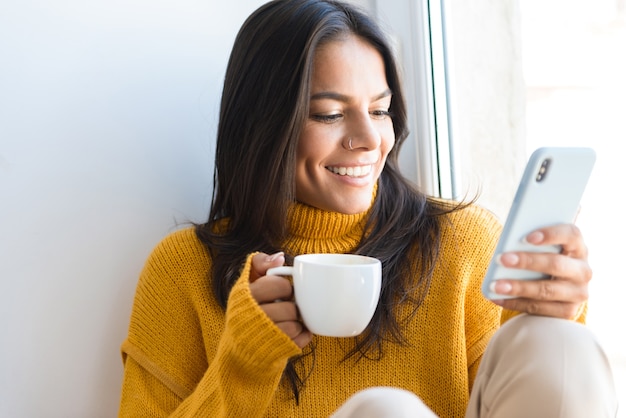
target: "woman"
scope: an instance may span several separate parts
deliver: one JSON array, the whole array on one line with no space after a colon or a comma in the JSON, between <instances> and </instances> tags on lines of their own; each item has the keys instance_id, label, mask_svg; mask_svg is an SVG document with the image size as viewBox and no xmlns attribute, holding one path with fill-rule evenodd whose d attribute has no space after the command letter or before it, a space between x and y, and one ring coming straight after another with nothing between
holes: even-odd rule
<instances>
[{"instance_id":1,"label":"woman","mask_svg":"<svg viewBox=\"0 0 626 418\"><path fill-rule=\"evenodd\" d=\"M583 240L575 226L560 225L529 234L529 242L563 245L563 254L504 254L501 262L510 267L531 268L553 276L555 280L530 282L499 281L495 291L515 297L493 303L481 297L480 284L501 228L489 212L470 204L458 204L429 198L414 189L399 173L398 151L407 134L406 111L396 63L384 35L371 19L348 4L329 0L275 0L261 7L247 19L236 38L225 78L216 151L214 196L208 222L174 233L162 241L150 257L140 277L127 341L122 346L125 369L120 415L282 417L311 416L397 416L405 411L445 417L496 416L553 416L553 409L586 401L594 415L612 407L610 373L602 353L589 333L574 321L584 322L587 284L591 276ZM299 320L290 281L282 277L265 275L268 269L289 262L297 254L316 252L357 253L378 257L383 263L383 288L376 314L364 334L352 340L311 335ZM569 368L579 360L593 363L593 373L578 363L569 378L586 380L583 398L558 386L566 379L554 364ZM576 321L521 315L500 329L484 356L487 345L503 322L521 312ZM576 345L564 356L562 351L545 349L556 344ZM546 405L542 397L555 398L555 386L563 400ZM540 408L519 410L530 397ZM538 366L542 375L524 369L525 362Z\"/></svg>"}]
</instances>

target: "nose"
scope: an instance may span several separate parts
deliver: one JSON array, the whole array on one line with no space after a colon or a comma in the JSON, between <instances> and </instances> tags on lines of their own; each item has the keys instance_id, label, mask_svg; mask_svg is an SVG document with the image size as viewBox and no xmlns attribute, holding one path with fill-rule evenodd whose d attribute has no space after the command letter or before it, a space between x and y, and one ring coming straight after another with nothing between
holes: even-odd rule
<instances>
[{"instance_id":1,"label":"nose","mask_svg":"<svg viewBox=\"0 0 626 418\"><path fill-rule=\"evenodd\" d=\"M345 142L347 149L353 150L360 149L364 149L369 150L378 148L381 143L381 134L377 128L376 123L371 117L368 111L364 112L359 112L359 114L354 116L353 120L349 127L349 131Z\"/></svg>"}]
</instances>

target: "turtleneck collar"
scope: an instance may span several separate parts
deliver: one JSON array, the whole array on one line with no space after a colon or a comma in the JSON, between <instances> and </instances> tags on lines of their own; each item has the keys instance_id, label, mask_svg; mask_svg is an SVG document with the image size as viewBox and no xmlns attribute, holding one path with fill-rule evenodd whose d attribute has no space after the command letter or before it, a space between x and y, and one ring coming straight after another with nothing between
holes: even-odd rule
<instances>
[{"instance_id":1,"label":"turtleneck collar","mask_svg":"<svg viewBox=\"0 0 626 418\"><path fill-rule=\"evenodd\" d=\"M290 236L285 243L285 250L295 255L309 253L348 253L353 252L360 242L371 207L366 211L355 214L345 214L337 212L330 212L298 202L290 207L288 219ZM376 196L377 188L375 186L372 198L372 205Z\"/></svg>"}]
</instances>

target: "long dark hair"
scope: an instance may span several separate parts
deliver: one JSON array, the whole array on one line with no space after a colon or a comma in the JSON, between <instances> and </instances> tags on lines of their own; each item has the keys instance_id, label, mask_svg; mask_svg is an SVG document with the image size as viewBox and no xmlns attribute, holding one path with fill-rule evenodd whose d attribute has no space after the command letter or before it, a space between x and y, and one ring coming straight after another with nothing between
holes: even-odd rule
<instances>
[{"instance_id":1,"label":"long dark hair","mask_svg":"<svg viewBox=\"0 0 626 418\"><path fill-rule=\"evenodd\" d=\"M373 320L345 358L380 358L385 340L403 344L402 319L395 314L399 303L412 304L416 311L428 290L439 248L440 216L454 208L428 198L417 190L401 175L398 164L398 150L408 135L406 109L396 59L385 34L373 20L353 5L332 0L276 0L263 5L246 20L236 38L227 68L222 97L216 149L213 200L208 221L196 228L197 237L206 245L213 259L211 283L218 303L225 309L230 291L248 254L255 251L271 253L279 250L288 233L287 215L289 206L295 202L295 164L297 143L309 110L310 83L314 53L319 46L352 34L371 44L383 56L388 84L393 94L390 110L397 143L390 153L380 177L376 197L362 238L356 252L380 258L383 266L383 287L379 304ZM303 381L302 373L296 373L297 359L291 359L285 373L297 400Z\"/></svg>"}]
</instances>

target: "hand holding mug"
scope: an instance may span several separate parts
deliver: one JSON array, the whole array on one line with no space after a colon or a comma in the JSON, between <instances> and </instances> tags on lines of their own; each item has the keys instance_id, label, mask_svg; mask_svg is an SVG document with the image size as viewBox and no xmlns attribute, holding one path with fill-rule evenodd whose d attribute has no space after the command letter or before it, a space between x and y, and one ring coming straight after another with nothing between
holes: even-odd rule
<instances>
[{"instance_id":1,"label":"hand holding mug","mask_svg":"<svg viewBox=\"0 0 626 418\"><path fill-rule=\"evenodd\" d=\"M287 266L268 268L266 278L279 280L278 275L292 276L296 304L306 328L314 334L336 337L349 337L359 335L368 325L376 309L381 290L382 268L379 260L371 257L351 254L307 254L294 257L294 267ZM285 291L282 296L287 296Z\"/></svg>"},{"instance_id":2,"label":"hand holding mug","mask_svg":"<svg viewBox=\"0 0 626 418\"><path fill-rule=\"evenodd\" d=\"M291 338L298 347L302 348L308 344L312 338L311 332L305 329L303 325L299 320L296 306L293 300L293 287L290 281L283 277L266 275L267 270L272 267L282 266L285 260L283 252L272 255L260 253L253 257L250 279L250 289L253 297L268 316L283 332Z\"/></svg>"}]
</instances>

